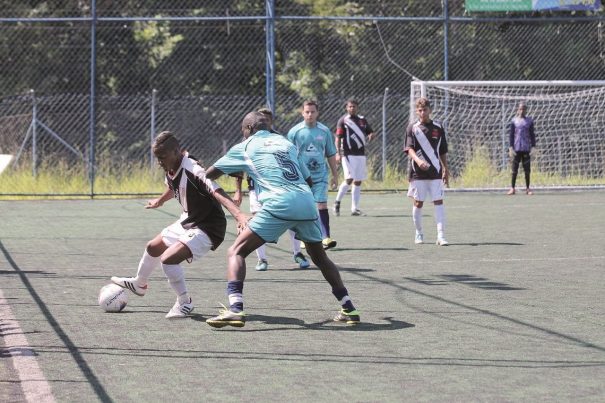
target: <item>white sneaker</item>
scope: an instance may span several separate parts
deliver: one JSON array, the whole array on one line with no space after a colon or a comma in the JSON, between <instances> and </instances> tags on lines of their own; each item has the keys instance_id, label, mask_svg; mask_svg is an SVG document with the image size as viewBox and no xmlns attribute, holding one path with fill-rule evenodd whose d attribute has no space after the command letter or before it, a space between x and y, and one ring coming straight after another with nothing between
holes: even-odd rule
<instances>
[{"instance_id":1,"label":"white sneaker","mask_svg":"<svg viewBox=\"0 0 605 403\"><path fill-rule=\"evenodd\" d=\"M165 317L169 319L184 318L193 311L194 307L190 298L188 303L180 304L177 297L177 300L171 310L167 313Z\"/></svg>"},{"instance_id":2,"label":"white sneaker","mask_svg":"<svg viewBox=\"0 0 605 403\"><path fill-rule=\"evenodd\" d=\"M114 276L110 278L112 282L120 287L128 289L138 296L144 296L147 290L148 286L146 285L142 286L136 283L134 277L118 277Z\"/></svg>"},{"instance_id":3,"label":"white sneaker","mask_svg":"<svg viewBox=\"0 0 605 403\"><path fill-rule=\"evenodd\" d=\"M423 234L418 232L416 232L415 238L414 242L416 243L414 244L422 244L424 243Z\"/></svg>"},{"instance_id":4,"label":"white sneaker","mask_svg":"<svg viewBox=\"0 0 605 403\"><path fill-rule=\"evenodd\" d=\"M448 246L449 244L446 239L441 237L442 238L438 238L436 242L436 245L441 246Z\"/></svg>"}]
</instances>

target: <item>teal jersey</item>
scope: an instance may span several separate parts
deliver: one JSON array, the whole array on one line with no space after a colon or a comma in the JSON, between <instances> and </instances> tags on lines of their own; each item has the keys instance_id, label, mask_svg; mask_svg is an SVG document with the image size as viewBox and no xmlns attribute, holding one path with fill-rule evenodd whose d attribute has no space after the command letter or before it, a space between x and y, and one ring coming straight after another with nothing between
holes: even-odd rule
<instances>
[{"instance_id":1,"label":"teal jersey","mask_svg":"<svg viewBox=\"0 0 605 403\"><path fill-rule=\"evenodd\" d=\"M263 130L256 133L244 141L232 147L227 153L215 163L214 167L227 174L245 171L254 181L259 201L262 205L263 210L267 210L271 215L284 220L317 220L317 211L313 195L305 180L300 164L296 147L289 141L280 135Z\"/></svg>"},{"instance_id":2,"label":"teal jersey","mask_svg":"<svg viewBox=\"0 0 605 403\"><path fill-rule=\"evenodd\" d=\"M335 146L334 139L329 128L318 121L314 128L307 127L304 121L291 128L288 133L287 137L297 148L300 157L310 172L313 183L328 182L329 174L329 169L326 159L335 155L337 151Z\"/></svg>"}]
</instances>

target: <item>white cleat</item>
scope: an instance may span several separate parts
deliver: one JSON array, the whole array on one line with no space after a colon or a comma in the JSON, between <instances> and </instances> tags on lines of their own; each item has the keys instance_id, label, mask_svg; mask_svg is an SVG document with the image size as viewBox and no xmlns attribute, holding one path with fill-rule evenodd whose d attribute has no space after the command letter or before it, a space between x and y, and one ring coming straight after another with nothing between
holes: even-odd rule
<instances>
[{"instance_id":1,"label":"white cleat","mask_svg":"<svg viewBox=\"0 0 605 403\"><path fill-rule=\"evenodd\" d=\"M445 238L438 238L436 242L436 245L441 246L448 246L449 244Z\"/></svg>"},{"instance_id":2,"label":"white cleat","mask_svg":"<svg viewBox=\"0 0 605 403\"><path fill-rule=\"evenodd\" d=\"M424 242L423 234L421 233L416 233L414 242L416 243L414 244L423 244Z\"/></svg>"},{"instance_id":3,"label":"white cleat","mask_svg":"<svg viewBox=\"0 0 605 403\"><path fill-rule=\"evenodd\" d=\"M136 295L140 296L144 296L146 292L148 287L147 285L141 286L135 282L135 278L131 277L119 277L113 276L110 281L123 288L129 289L131 291Z\"/></svg>"},{"instance_id":4,"label":"white cleat","mask_svg":"<svg viewBox=\"0 0 605 403\"><path fill-rule=\"evenodd\" d=\"M180 304L178 298L174 305L169 312L164 316L168 319L186 318L194 309L191 298L190 298L188 303Z\"/></svg>"}]
</instances>

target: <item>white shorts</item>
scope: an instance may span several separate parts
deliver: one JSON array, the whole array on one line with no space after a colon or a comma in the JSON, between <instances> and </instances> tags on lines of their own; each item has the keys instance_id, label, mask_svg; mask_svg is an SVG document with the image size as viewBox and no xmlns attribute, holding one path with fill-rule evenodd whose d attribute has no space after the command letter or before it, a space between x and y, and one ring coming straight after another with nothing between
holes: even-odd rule
<instances>
[{"instance_id":1,"label":"white shorts","mask_svg":"<svg viewBox=\"0 0 605 403\"><path fill-rule=\"evenodd\" d=\"M249 193L250 213L256 213L261 210L262 206L262 205L258 200L257 194L256 191L252 190Z\"/></svg>"},{"instance_id":2,"label":"white shorts","mask_svg":"<svg viewBox=\"0 0 605 403\"><path fill-rule=\"evenodd\" d=\"M341 161L342 165L345 179L353 179L354 181L358 181L365 180L367 177L366 156L348 155L350 156L342 156Z\"/></svg>"},{"instance_id":3,"label":"white shorts","mask_svg":"<svg viewBox=\"0 0 605 403\"><path fill-rule=\"evenodd\" d=\"M168 247L178 242L182 243L189 248L192 254L192 261L200 258L210 251L213 245L207 234L198 228L186 229L178 221L163 229L161 233L163 241Z\"/></svg>"},{"instance_id":4,"label":"white shorts","mask_svg":"<svg viewBox=\"0 0 605 403\"><path fill-rule=\"evenodd\" d=\"M434 180L414 180L410 181L409 189L408 190L407 195L415 200L420 201L424 201L428 195L432 201L440 200L444 200L444 185L442 179L436 179Z\"/></svg>"}]
</instances>

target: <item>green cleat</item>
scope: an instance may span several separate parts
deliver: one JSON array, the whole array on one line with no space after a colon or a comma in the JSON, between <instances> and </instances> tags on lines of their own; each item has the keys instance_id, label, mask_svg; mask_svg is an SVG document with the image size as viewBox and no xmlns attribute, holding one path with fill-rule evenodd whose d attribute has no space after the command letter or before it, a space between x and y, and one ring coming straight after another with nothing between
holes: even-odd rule
<instances>
[{"instance_id":1,"label":"green cleat","mask_svg":"<svg viewBox=\"0 0 605 403\"><path fill-rule=\"evenodd\" d=\"M360 323L360 318L359 314L357 310L349 311L347 312L346 310L342 309L341 310L333 319L333 321L340 322L344 322L348 324L356 324Z\"/></svg>"},{"instance_id":2,"label":"green cleat","mask_svg":"<svg viewBox=\"0 0 605 403\"><path fill-rule=\"evenodd\" d=\"M244 312L233 312L227 309L222 309L218 316L213 317L206 320L206 323L210 326L216 328L221 328L227 326L240 327L244 327L245 323L245 316Z\"/></svg>"}]
</instances>

